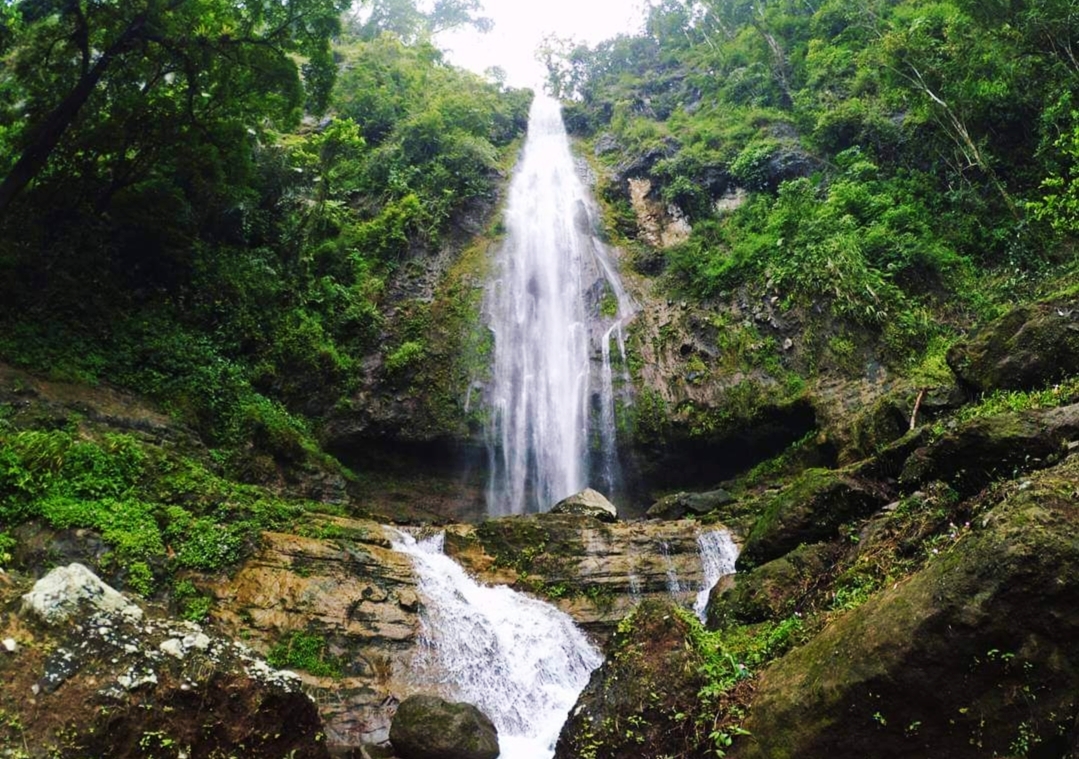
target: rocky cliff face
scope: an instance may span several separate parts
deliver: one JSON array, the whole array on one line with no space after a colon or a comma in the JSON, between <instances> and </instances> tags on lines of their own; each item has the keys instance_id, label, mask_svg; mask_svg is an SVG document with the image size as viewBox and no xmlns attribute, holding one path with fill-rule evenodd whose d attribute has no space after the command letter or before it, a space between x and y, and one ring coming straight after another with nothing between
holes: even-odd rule
<instances>
[{"instance_id":1,"label":"rocky cliff face","mask_svg":"<svg viewBox=\"0 0 1079 759\"><path fill-rule=\"evenodd\" d=\"M319 704L329 742L335 746L384 742L388 737L389 721L397 700L410 694L407 674L419 635L419 601L409 560L390 548L390 535L378 523L340 519L328 519L312 524L309 537L266 533L262 549L231 578L221 580L211 588L216 601L214 618L233 635L244 638L260 650L269 651L275 643L298 631L317 636L326 643L325 655L340 662L341 678L323 677L299 673Z\"/></svg>"},{"instance_id":2,"label":"rocky cliff face","mask_svg":"<svg viewBox=\"0 0 1079 759\"><path fill-rule=\"evenodd\" d=\"M560 757L585 746L596 756L704 755L717 749L734 757L1068 757L1076 755L1079 667L1064 641L1072 640L1079 583L1074 502L1079 482L1079 431L1074 379L1051 373L1074 360L1070 309L1055 303L1003 317L951 351L948 359L991 389L1026 388L1033 392L992 396L938 422L883 437L870 457L839 470L814 469L780 479L781 486L742 494L740 509L755 515L735 577L712 592L706 631L682 623L657 636L654 619L672 612L654 608L620 629L560 739ZM1023 334L1040 336L1009 360L987 347ZM636 689L640 682L664 683L656 709ZM697 656L688 666L671 657L667 665L653 663L683 650ZM1061 383L1047 387L1029 379L1033 374ZM960 398L926 412L932 420ZM640 748L639 736L662 736Z\"/></svg>"}]
</instances>

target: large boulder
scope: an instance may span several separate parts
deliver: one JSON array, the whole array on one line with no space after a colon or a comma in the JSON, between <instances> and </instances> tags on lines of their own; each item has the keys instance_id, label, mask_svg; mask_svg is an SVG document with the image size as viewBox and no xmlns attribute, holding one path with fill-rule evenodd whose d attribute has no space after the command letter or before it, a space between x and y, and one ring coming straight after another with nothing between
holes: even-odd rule
<instances>
[{"instance_id":1,"label":"large boulder","mask_svg":"<svg viewBox=\"0 0 1079 759\"><path fill-rule=\"evenodd\" d=\"M159 616L160 606L145 614L79 564L54 570L31 589L20 572L0 573L0 625L5 641L0 650L0 695L0 755L87 757L218 757L235 756L247 759L328 759L330 755L317 706L294 673L275 670L245 645L188 621ZM22 613L16 613L18 595L23 595Z\"/></svg>"},{"instance_id":2,"label":"large boulder","mask_svg":"<svg viewBox=\"0 0 1079 759\"><path fill-rule=\"evenodd\" d=\"M780 557L804 543L808 544L830 539L836 536L841 525L855 519L865 518L889 502L888 494L877 484L854 474L811 468L790 485L770 497L748 537L738 560L738 567L740 571L760 565Z\"/></svg>"},{"instance_id":3,"label":"large boulder","mask_svg":"<svg viewBox=\"0 0 1079 759\"><path fill-rule=\"evenodd\" d=\"M734 497L722 488L717 490L701 493L692 493L682 492L667 496L654 503L647 511L646 516L653 519L676 520L685 518L689 516L702 516L735 501Z\"/></svg>"},{"instance_id":4,"label":"large boulder","mask_svg":"<svg viewBox=\"0 0 1079 759\"><path fill-rule=\"evenodd\" d=\"M801 610L799 605L834 572L834 567L842 551L833 542L800 546L783 557L771 561L749 572L734 577L734 583L718 584L712 590L707 608L707 624L712 629L721 629L733 624L748 624L783 618Z\"/></svg>"},{"instance_id":5,"label":"large boulder","mask_svg":"<svg viewBox=\"0 0 1079 759\"><path fill-rule=\"evenodd\" d=\"M1079 302L1069 300L1020 306L984 327L968 339L953 346L947 355L948 364L963 382L981 392L997 390L1030 390L1039 388L1079 372Z\"/></svg>"},{"instance_id":6,"label":"large boulder","mask_svg":"<svg viewBox=\"0 0 1079 759\"><path fill-rule=\"evenodd\" d=\"M549 512L555 514L565 514L592 517L601 521L613 523L617 521L618 517L616 507L602 494L590 488L586 488L585 490L570 496L557 503Z\"/></svg>"},{"instance_id":7,"label":"large boulder","mask_svg":"<svg viewBox=\"0 0 1079 759\"><path fill-rule=\"evenodd\" d=\"M898 583L825 627L814 639L780 659L760 678L745 727L753 736L737 743L728 755L745 759L940 757L956 759L999 756L1063 757L1077 745L1075 717L1079 708L1079 618L1079 513L1074 494L1079 475L1079 457L1074 457L1019 486L1002 490L1008 497L972 519L972 531L907 581Z\"/></svg>"},{"instance_id":8,"label":"large boulder","mask_svg":"<svg viewBox=\"0 0 1079 759\"><path fill-rule=\"evenodd\" d=\"M666 754L668 747L694 745L696 729L692 719L672 720L672 715L693 713L704 680L701 674L702 659L694 646L690 645L691 626L669 602L645 601L619 626L619 630L606 649L606 661L593 674L562 730L556 746L555 759L578 759L585 756L595 759L623 759L627 757L655 757Z\"/></svg>"},{"instance_id":9,"label":"large boulder","mask_svg":"<svg viewBox=\"0 0 1079 759\"><path fill-rule=\"evenodd\" d=\"M499 754L497 730L488 717L471 704L450 702L436 696L416 695L405 699L399 706L390 728L390 740L397 755L402 759L496 759Z\"/></svg>"},{"instance_id":10,"label":"large boulder","mask_svg":"<svg viewBox=\"0 0 1079 759\"><path fill-rule=\"evenodd\" d=\"M962 496L975 494L995 477L1044 468L1052 464L1064 452L1067 443L1079 440L1079 403L1063 407L997 415L971 420L913 452L903 466L899 482L912 488L933 480L945 481Z\"/></svg>"}]
</instances>

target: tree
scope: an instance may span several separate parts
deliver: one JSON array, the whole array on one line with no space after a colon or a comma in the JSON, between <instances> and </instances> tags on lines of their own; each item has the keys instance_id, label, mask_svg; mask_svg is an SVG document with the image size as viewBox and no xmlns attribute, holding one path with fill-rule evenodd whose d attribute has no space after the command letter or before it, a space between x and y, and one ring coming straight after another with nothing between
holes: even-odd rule
<instances>
[{"instance_id":1,"label":"tree","mask_svg":"<svg viewBox=\"0 0 1079 759\"><path fill-rule=\"evenodd\" d=\"M6 211L15 197L42 172L64 143L73 154L92 149L114 169L116 161L130 165L145 145L129 127L167 116L192 134L212 141L218 127L226 123L257 130L265 118L285 124L295 120L305 99L295 55L309 58L312 82L325 91L332 84L328 43L339 27L338 19L350 0L254 0L242 3L214 0L24 0L13 7L24 28L14 43L14 63L2 108L10 113L25 101L25 128L13 140L18 157L0 185L0 215ZM107 137L106 124L121 129L128 138L119 145L86 145L85 137ZM325 93L315 92L310 102L325 103Z\"/></svg>"},{"instance_id":2,"label":"tree","mask_svg":"<svg viewBox=\"0 0 1079 759\"><path fill-rule=\"evenodd\" d=\"M426 36L431 37L445 31L463 26L471 26L482 32L489 32L493 27L493 21L489 18L476 15L482 7L481 0L436 0L432 3L421 5L414 0L370 0L361 6L351 19L350 25L353 34L363 40L371 40L384 32L391 32L407 43L414 42Z\"/></svg>"}]
</instances>

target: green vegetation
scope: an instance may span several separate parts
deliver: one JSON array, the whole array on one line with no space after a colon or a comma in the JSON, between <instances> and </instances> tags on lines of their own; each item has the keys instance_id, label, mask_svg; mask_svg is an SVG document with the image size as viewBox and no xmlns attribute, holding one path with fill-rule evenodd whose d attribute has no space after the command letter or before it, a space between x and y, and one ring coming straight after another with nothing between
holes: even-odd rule
<instances>
[{"instance_id":1,"label":"green vegetation","mask_svg":"<svg viewBox=\"0 0 1079 759\"><path fill-rule=\"evenodd\" d=\"M102 561L102 570L136 592L148 595L180 569L215 572L235 564L258 544L259 534L265 529L281 529L304 516L311 504L279 498L258 487L237 484L213 473L205 463L144 445L131 435L105 433L98 439L65 430L0 431L0 523L14 525L37 518L56 529L89 528L98 531L110 549ZM177 600L183 604L185 616L205 616L208 608L190 586L177 586ZM5 535L0 549L11 548L10 538Z\"/></svg>"},{"instance_id":2,"label":"green vegetation","mask_svg":"<svg viewBox=\"0 0 1079 759\"><path fill-rule=\"evenodd\" d=\"M998 390L988 394L975 403L963 407L950 419L956 423L961 423L972 419L993 416L1003 413L1023 411L1033 409L1044 409L1079 403L1079 378L1071 378L1048 388L1031 391L1010 391ZM943 433L943 423L939 423L933 428L938 435Z\"/></svg>"},{"instance_id":3,"label":"green vegetation","mask_svg":"<svg viewBox=\"0 0 1079 759\"><path fill-rule=\"evenodd\" d=\"M217 447L239 449L251 443L285 467L316 454L312 423L357 387L361 359L387 346L386 372L396 379L409 374L426 351L418 335L388 345L387 281L404 267L438 249L464 209L493 198L503 161L524 128L530 92L511 90L445 64L440 52L418 34L413 45L383 32L404 23L435 28L477 22L474 2L445 2L428 18L408 2L376 3L371 15L342 31L337 17L345 4L331 0L305 0L294 3L213 3L154 6L145 18L134 5L116 14L101 5L18 3L7 7L0 92L0 175L19 185L0 200L0 357L59 379L126 386L151 397ZM54 116L67 114L73 97L82 101L53 145L42 147ZM22 181L22 156L45 156ZM99 73L90 52L105 51Z\"/></svg>"},{"instance_id":4,"label":"green vegetation","mask_svg":"<svg viewBox=\"0 0 1079 759\"><path fill-rule=\"evenodd\" d=\"M431 427L464 426L459 394L488 347L475 329L481 246L434 297L419 292L404 302L398 284L426 268L446 247L465 248L459 226L493 212L499 183L524 129L531 95L450 66L430 41L431 33L464 23L486 29L475 0L447 0L428 12L411 0L377 0L342 20L343 0L113 4L38 2L0 3L0 323L0 359L55 380L126 388L151 399L212 450L213 464L72 422L63 430L0 427L0 566L11 562L11 529L33 519L57 528L92 528L111 548L103 568L117 581L144 594L163 587L178 570L220 571L250 552L260 530L292 523L307 506L234 481L290 485L314 471L351 478L316 442L325 416L349 407L372 357L383 354L379 378L389 388L431 387ZM191 619L207 615L209 600L179 585L176 600ZM466 356L451 371L449 354Z\"/></svg>"},{"instance_id":5,"label":"green vegetation","mask_svg":"<svg viewBox=\"0 0 1079 759\"><path fill-rule=\"evenodd\" d=\"M268 653L266 659L270 665L279 668L294 668L306 671L316 676L337 678L342 676L342 664L340 660L327 652L325 639L317 634L300 631L294 631L275 644Z\"/></svg>"},{"instance_id":6,"label":"green vegetation","mask_svg":"<svg viewBox=\"0 0 1079 759\"><path fill-rule=\"evenodd\" d=\"M782 307L809 314L825 313L859 333L875 335L885 357L900 367L915 361L932 341L1026 293L1044 273L1066 261L1076 227L1077 108L1074 93L1076 27L1071 4L1054 0L1029 4L976 4L965 0L795 3L791 2L727 3L714 0L665 0L651 4L644 34L616 38L591 48L553 39L546 50L550 86L567 101L567 124L593 142L616 181L600 187L616 230L632 235L633 222L620 223L627 196L625 177L646 175L659 198L682 208L694 226L689 241L659 254L674 290L703 299L723 298L743 287L778 297ZM840 349L834 358L849 365L854 354ZM727 202L736 192L748 192L744 202Z\"/></svg>"}]
</instances>

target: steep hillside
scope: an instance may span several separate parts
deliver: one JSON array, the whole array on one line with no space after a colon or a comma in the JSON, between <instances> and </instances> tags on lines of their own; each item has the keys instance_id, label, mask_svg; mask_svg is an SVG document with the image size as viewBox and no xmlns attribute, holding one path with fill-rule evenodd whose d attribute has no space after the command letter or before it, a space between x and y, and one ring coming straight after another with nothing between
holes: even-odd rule
<instances>
[{"instance_id":1,"label":"steep hillside","mask_svg":"<svg viewBox=\"0 0 1079 759\"><path fill-rule=\"evenodd\" d=\"M960 2L670 2L652 5L644 32L589 48L555 40L546 49L550 85L566 99L566 119L597 175L597 192L607 205L609 237L624 248L645 308L632 329L630 361L638 402L630 415L646 491L711 484L816 433L820 461L852 461L903 429L915 407L932 414L962 399L942 359L951 341L1013 305L1069 289L1074 281L1076 113L1074 98L1076 18L1069 3L979 4Z\"/></svg>"}]
</instances>

